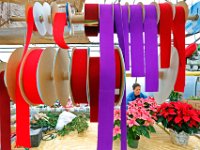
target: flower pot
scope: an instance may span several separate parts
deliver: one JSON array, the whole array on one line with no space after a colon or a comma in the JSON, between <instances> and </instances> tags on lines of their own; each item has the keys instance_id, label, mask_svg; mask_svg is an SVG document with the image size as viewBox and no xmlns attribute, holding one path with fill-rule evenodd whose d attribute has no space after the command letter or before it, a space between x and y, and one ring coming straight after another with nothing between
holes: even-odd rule
<instances>
[{"instance_id":1,"label":"flower pot","mask_svg":"<svg viewBox=\"0 0 200 150\"><path fill-rule=\"evenodd\" d=\"M129 139L128 140L128 146L131 148L138 148L139 140Z\"/></svg>"},{"instance_id":2,"label":"flower pot","mask_svg":"<svg viewBox=\"0 0 200 150\"><path fill-rule=\"evenodd\" d=\"M183 131L179 133L178 133L175 131L170 129L170 135L172 143L173 143L180 146L184 146L188 145L189 135L190 134L188 134Z\"/></svg>"}]
</instances>

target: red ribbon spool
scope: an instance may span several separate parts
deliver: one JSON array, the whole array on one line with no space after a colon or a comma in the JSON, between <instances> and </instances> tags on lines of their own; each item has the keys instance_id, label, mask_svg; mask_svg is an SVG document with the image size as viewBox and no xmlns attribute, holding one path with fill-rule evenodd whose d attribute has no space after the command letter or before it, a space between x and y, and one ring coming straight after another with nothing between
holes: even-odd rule
<instances>
[{"instance_id":1,"label":"red ribbon spool","mask_svg":"<svg viewBox=\"0 0 200 150\"><path fill-rule=\"evenodd\" d=\"M98 106L99 92L100 68L100 58L98 57L90 57L89 60L89 69L88 73L89 79L89 88L90 106L90 121L93 122L98 122ZM115 50L115 54L116 72L116 88L115 99L115 103L116 105L120 105L122 98L125 85L124 82L125 75L124 70L125 70L123 58L121 53L119 49L117 47Z\"/></svg>"},{"instance_id":2,"label":"red ribbon spool","mask_svg":"<svg viewBox=\"0 0 200 150\"><path fill-rule=\"evenodd\" d=\"M87 89L86 91L87 83L87 75L88 57L88 50L86 49L78 49L74 48L72 53L71 68L71 79L70 77L71 94L72 100L74 104L87 103L88 103L87 94Z\"/></svg>"},{"instance_id":3,"label":"red ribbon spool","mask_svg":"<svg viewBox=\"0 0 200 150\"><path fill-rule=\"evenodd\" d=\"M98 4L85 4L85 20L88 21L98 21L99 19L99 8ZM97 26L89 26L85 25L85 32L86 36L97 36L99 32L99 27L97 23Z\"/></svg>"},{"instance_id":4,"label":"red ribbon spool","mask_svg":"<svg viewBox=\"0 0 200 150\"><path fill-rule=\"evenodd\" d=\"M26 102L32 105L41 104L43 104L43 102L40 97L39 90L38 92L37 79L37 73L38 63L41 55L43 51L42 49L35 49L33 50L29 50L31 51L27 52L22 62L22 66L20 70L20 77L21 75L20 83L21 81L20 87L22 95L25 98Z\"/></svg>"}]
</instances>

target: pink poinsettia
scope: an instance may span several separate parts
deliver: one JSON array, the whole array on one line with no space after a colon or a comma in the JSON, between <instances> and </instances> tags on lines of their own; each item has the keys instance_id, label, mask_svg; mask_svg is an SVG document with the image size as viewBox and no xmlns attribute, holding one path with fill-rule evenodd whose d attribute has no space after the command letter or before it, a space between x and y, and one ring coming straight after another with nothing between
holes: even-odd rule
<instances>
[{"instance_id":1,"label":"pink poinsettia","mask_svg":"<svg viewBox=\"0 0 200 150\"><path fill-rule=\"evenodd\" d=\"M157 112L158 106L154 98L148 97L150 98L144 99L140 98L133 101L129 103L128 108L126 113L127 125L127 131L132 133L128 133L130 136L130 134L133 135L133 138L137 138L141 135L143 135L149 138L149 133L153 132L155 132L155 128L154 130L153 125L154 124L156 119L157 119ZM117 133L119 133L120 125L120 110L115 110L114 115L114 139L120 138ZM145 134L145 135L142 133L147 133L148 131L148 134ZM141 130L146 130L142 132L141 131ZM117 127L118 125L118 129ZM129 130L130 129L132 130Z\"/></svg>"},{"instance_id":2,"label":"pink poinsettia","mask_svg":"<svg viewBox=\"0 0 200 150\"><path fill-rule=\"evenodd\" d=\"M119 126L115 126L113 132L113 136L115 136L119 134L121 134L121 130Z\"/></svg>"}]
</instances>

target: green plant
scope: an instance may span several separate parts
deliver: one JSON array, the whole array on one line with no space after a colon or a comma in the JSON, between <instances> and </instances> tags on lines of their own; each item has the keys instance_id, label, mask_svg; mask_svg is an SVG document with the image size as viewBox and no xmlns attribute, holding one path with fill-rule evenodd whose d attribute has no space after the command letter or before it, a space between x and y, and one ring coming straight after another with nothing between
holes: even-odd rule
<instances>
[{"instance_id":1,"label":"green plant","mask_svg":"<svg viewBox=\"0 0 200 150\"><path fill-rule=\"evenodd\" d=\"M33 116L33 120L31 122L31 127L34 128L43 128L41 127L53 128L53 130L56 126L58 118L60 113L54 112L48 112L44 113L40 113L36 114Z\"/></svg>"},{"instance_id":2,"label":"green plant","mask_svg":"<svg viewBox=\"0 0 200 150\"><path fill-rule=\"evenodd\" d=\"M127 119L127 131L128 143L130 139L131 140L139 140L140 138L140 136L144 136L148 138L150 138L150 133L154 133L156 132L153 126L154 122L155 123L156 118L156 114L158 105L156 103L155 99L152 98L142 99L139 98L129 103L126 117ZM121 122L120 115L120 110L115 110L114 113L114 120L113 139L115 140L121 137L120 122Z\"/></svg>"},{"instance_id":3,"label":"green plant","mask_svg":"<svg viewBox=\"0 0 200 150\"><path fill-rule=\"evenodd\" d=\"M64 126L64 128L62 130L58 131L58 135L63 136L67 135L71 132L74 131L78 131L76 132L81 133L88 129L89 125L88 127L88 120L86 116L82 114L80 115L79 115L75 118L68 124Z\"/></svg>"},{"instance_id":4,"label":"green plant","mask_svg":"<svg viewBox=\"0 0 200 150\"><path fill-rule=\"evenodd\" d=\"M168 103L163 103L158 109L157 116L158 120L157 121L158 123L162 123L164 127L171 129L179 133L183 131L189 134L197 133L200 129L200 111L196 110L190 105L186 103L180 102L172 102Z\"/></svg>"},{"instance_id":5,"label":"green plant","mask_svg":"<svg viewBox=\"0 0 200 150\"><path fill-rule=\"evenodd\" d=\"M182 97L183 96L179 93L174 91L173 90L169 96L170 101L177 101L181 99Z\"/></svg>"},{"instance_id":6,"label":"green plant","mask_svg":"<svg viewBox=\"0 0 200 150\"><path fill-rule=\"evenodd\" d=\"M192 96L187 99L189 100L200 100L200 97L198 96Z\"/></svg>"}]
</instances>

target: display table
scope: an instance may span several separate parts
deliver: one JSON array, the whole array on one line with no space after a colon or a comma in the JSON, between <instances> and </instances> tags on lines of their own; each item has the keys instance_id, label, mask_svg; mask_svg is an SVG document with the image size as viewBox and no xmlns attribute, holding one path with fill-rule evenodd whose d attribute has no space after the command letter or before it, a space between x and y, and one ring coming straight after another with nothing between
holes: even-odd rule
<instances>
[{"instance_id":1,"label":"display table","mask_svg":"<svg viewBox=\"0 0 200 150\"><path fill-rule=\"evenodd\" d=\"M73 133L64 137L57 137L56 139L49 141L41 141L40 146L37 148L32 148L29 150L96 150L97 144L97 124L95 123L90 123L88 130L83 134L79 134ZM190 136L189 145L186 147L180 147L175 145L171 143L170 138L167 132L165 131L160 127L156 125L155 128L157 132L156 134L152 134L150 139L148 139L144 137L141 138L139 145L139 150L186 150L186 149L190 150L194 150L195 148L200 149L200 139L194 136ZM120 150L120 142L119 140L114 142L113 150ZM131 150L131 148L128 148L128 150ZM16 147L15 150L17 150ZM18 150L20 150L19 147ZM20 149L23 150L25 149Z\"/></svg>"}]
</instances>

